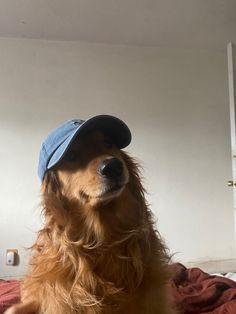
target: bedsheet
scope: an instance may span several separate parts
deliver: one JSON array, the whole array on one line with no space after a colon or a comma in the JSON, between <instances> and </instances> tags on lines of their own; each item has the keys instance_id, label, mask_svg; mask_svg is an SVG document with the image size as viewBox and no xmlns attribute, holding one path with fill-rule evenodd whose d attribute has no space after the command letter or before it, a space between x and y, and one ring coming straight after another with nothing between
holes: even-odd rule
<instances>
[{"instance_id":1,"label":"bedsheet","mask_svg":"<svg viewBox=\"0 0 236 314\"><path fill-rule=\"evenodd\" d=\"M4 313L5 310L12 305L20 302L20 282L16 280L4 281L6 280L0 280L0 314Z\"/></svg>"},{"instance_id":2,"label":"bedsheet","mask_svg":"<svg viewBox=\"0 0 236 314\"><path fill-rule=\"evenodd\" d=\"M174 305L184 314L236 314L236 282L224 277L216 276L212 276L204 272L198 268L186 268L181 264L176 263L170 266L172 278L168 284L169 291Z\"/></svg>"},{"instance_id":3,"label":"bedsheet","mask_svg":"<svg viewBox=\"0 0 236 314\"><path fill-rule=\"evenodd\" d=\"M171 278L167 285L172 302L177 309L179 309L181 314L236 314L236 282L224 277L214 275L214 276L208 274L197 268L187 268L181 264L177 263L170 266ZM0 314L4 313L5 310L12 305L20 302L20 282L15 280L9 281L0 280Z\"/></svg>"}]
</instances>

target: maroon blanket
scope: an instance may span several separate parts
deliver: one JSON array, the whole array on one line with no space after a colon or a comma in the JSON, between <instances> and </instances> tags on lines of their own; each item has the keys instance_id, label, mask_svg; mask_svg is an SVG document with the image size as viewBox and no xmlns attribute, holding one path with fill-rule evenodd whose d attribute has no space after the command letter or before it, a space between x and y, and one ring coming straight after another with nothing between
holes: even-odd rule
<instances>
[{"instance_id":1,"label":"maroon blanket","mask_svg":"<svg viewBox=\"0 0 236 314\"><path fill-rule=\"evenodd\" d=\"M180 311L183 314L236 314L236 282L226 278L217 276L211 276L208 274L197 268L186 269L182 264L173 264L171 267L171 271L173 276L168 285L172 299L172 301ZM0 314L1 314L11 305L20 302L20 285L19 281L6 281L0 280Z\"/></svg>"},{"instance_id":2,"label":"maroon blanket","mask_svg":"<svg viewBox=\"0 0 236 314\"><path fill-rule=\"evenodd\" d=\"M212 276L204 272L198 268L194 268L186 269L182 264L172 264L171 269L173 276L169 284L170 292L173 302L180 311L184 314L236 314L236 282L226 278L218 276Z\"/></svg>"},{"instance_id":3,"label":"maroon blanket","mask_svg":"<svg viewBox=\"0 0 236 314\"><path fill-rule=\"evenodd\" d=\"M9 281L0 280L0 314L4 313L5 310L12 305L20 302L20 282L15 280Z\"/></svg>"}]
</instances>

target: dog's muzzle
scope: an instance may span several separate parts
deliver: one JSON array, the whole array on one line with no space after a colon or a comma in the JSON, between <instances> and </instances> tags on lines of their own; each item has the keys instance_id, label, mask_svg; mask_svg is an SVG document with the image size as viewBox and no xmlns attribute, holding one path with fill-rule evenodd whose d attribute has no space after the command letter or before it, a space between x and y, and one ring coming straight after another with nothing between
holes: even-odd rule
<instances>
[{"instance_id":1,"label":"dog's muzzle","mask_svg":"<svg viewBox=\"0 0 236 314\"><path fill-rule=\"evenodd\" d=\"M102 179L102 188L101 193L99 196L100 200L101 199L105 198L106 200L111 199L120 195L124 189L126 184L128 183L129 178L126 168L125 170L125 166L122 161L115 157L111 157L103 160L102 161L99 165L97 170L99 175Z\"/></svg>"},{"instance_id":2,"label":"dog's muzzle","mask_svg":"<svg viewBox=\"0 0 236 314\"><path fill-rule=\"evenodd\" d=\"M118 158L112 157L113 158L109 158L102 161L99 166L98 171L100 175L103 179L104 184L103 187L103 194L109 194L115 192L121 191L124 187L124 186L127 182L127 178L126 178L123 164Z\"/></svg>"}]
</instances>

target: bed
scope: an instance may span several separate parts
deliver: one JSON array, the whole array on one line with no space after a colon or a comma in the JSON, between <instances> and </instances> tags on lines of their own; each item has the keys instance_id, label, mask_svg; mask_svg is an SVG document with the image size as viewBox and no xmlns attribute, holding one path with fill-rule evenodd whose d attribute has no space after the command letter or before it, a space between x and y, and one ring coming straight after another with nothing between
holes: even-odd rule
<instances>
[{"instance_id":1,"label":"bed","mask_svg":"<svg viewBox=\"0 0 236 314\"><path fill-rule=\"evenodd\" d=\"M220 275L210 275L199 268L187 268L183 265L179 263L175 263L170 266L172 277L167 286L171 297L171 300L175 307L180 310L180 313L185 314L236 314L236 283L235 281ZM13 304L20 302L20 282L16 280L8 281L0 280L0 314L4 313L5 310Z\"/></svg>"}]
</instances>

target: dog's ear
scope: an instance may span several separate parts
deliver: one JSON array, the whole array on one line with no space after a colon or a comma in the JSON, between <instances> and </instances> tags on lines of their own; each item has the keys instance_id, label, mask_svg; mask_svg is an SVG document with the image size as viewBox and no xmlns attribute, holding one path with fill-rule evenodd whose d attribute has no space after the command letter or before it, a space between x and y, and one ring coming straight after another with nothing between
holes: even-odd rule
<instances>
[{"instance_id":1,"label":"dog's ear","mask_svg":"<svg viewBox=\"0 0 236 314\"><path fill-rule=\"evenodd\" d=\"M42 211L45 217L49 218L50 222L55 221L60 230L63 226L66 220L65 218L66 214L66 210L65 210L63 198L60 191L61 191L60 184L56 174L53 170L50 170L46 172L42 185L41 189L42 193L42 206L43 210Z\"/></svg>"},{"instance_id":2,"label":"dog's ear","mask_svg":"<svg viewBox=\"0 0 236 314\"><path fill-rule=\"evenodd\" d=\"M130 177L130 181L129 184L132 191L135 196L136 194L137 199L142 200L142 203L145 202L145 193L146 193L145 189L142 184L142 180L140 168L142 168L140 163L134 158L128 155L126 152L122 151L122 157L128 169Z\"/></svg>"}]
</instances>

